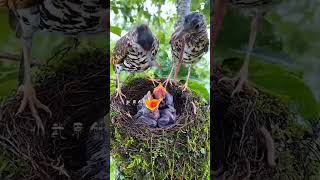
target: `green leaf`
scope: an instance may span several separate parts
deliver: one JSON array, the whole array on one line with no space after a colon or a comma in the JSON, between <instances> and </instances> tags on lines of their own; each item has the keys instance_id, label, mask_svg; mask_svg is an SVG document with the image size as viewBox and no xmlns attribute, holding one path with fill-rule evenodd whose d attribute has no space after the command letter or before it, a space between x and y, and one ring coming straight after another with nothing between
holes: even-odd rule
<instances>
[{"instance_id":1,"label":"green leaf","mask_svg":"<svg viewBox=\"0 0 320 180\"><path fill-rule=\"evenodd\" d=\"M274 94L282 96L287 97L291 100L294 107L303 117L309 120L318 117L318 107L317 102L312 92L309 87L305 84L303 80L291 73L287 71L279 65L272 64L266 63L259 61L252 61L249 72L250 80L258 87Z\"/></svg>"},{"instance_id":2,"label":"green leaf","mask_svg":"<svg viewBox=\"0 0 320 180\"><path fill-rule=\"evenodd\" d=\"M166 43L165 33L163 32L159 32L158 35L158 37L160 44L166 44L167 42Z\"/></svg>"},{"instance_id":3,"label":"green leaf","mask_svg":"<svg viewBox=\"0 0 320 180\"><path fill-rule=\"evenodd\" d=\"M205 100L209 101L209 93L205 86L206 85L201 84L198 82L191 80L189 80L188 86L190 89L198 94L200 94Z\"/></svg>"},{"instance_id":4,"label":"green leaf","mask_svg":"<svg viewBox=\"0 0 320 180\"><path fill-rule=\"evenodd\" d=\"M274 95L276 95L289 100L291 107L297 112L304 118L308 120L311 120L315 118L319 115L318 110L318 105L314 95L311 90L305 82L298 76L294 73L286 69L280 65L264 62L260 60L252 58L250 62L249 71L249 81L253 83L259 89ZM242 61L239 59L234 59L231 61L225 61L223 65L228 67L234 71L237 72L241 65L242 65Z\"/></svg>"},{"instance_id":5,"label":"green leaf","mask_svg":"<svg viewBox=\"0 0 320 180\"><path fill-rule=\"evenodd\" d=\"M110 32L112 32L112 33L117 35L120 36L121 36L122 29L118 27L114 26L111 26L110 28Z\"/></svg>"}]
</instances>

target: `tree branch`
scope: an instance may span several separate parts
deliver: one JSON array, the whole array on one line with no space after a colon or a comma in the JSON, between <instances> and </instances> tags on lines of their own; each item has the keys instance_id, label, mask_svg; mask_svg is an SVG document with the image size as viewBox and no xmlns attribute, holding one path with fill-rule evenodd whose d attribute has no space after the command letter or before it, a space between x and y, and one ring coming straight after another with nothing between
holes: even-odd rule
<instances>
[{"instance_id":1,"label":"tree branch","mask_svg":"<svg viewBox=\"0 0 320 180\"><path fill-rule=\"evenodd\" d=\"M191 0L177 0L176 6L177 10L177 19L174 25L175 30L176 29L180 26L183 25L184 20L185 16L189 14L190 12L190 10Z\"/></svg>"}]
</instances>

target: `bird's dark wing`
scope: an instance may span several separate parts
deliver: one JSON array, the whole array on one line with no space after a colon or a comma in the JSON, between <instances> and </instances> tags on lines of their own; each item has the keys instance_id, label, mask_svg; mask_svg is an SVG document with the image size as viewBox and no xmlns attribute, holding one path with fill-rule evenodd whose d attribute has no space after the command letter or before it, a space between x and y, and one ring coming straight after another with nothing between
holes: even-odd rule
<instances>
[{"instance_id":1,"label":"bird's dark wing","mask_svg":"<svg viewBox=\"0 0 320 180\"><path fill-rule=\"evenodd\" d=\"M131 37L130 39L131 33L129 33L119 39L116 44L114 49L113 50L112 54L111 63L115 65L116 64L120 64L124 62L124 60L128 54L128 48L130 48L130 43Z\"/></svg>"},{"instance_id":2,"label":"bird's dark wing","mask_svg":"<svg viewBox=\"0 0 320 180\"><path fill-rule=\"evenodd\" d=\"M182 29L182 27L178 28L177 28L175 32L172 35L172 37L170 41L171 47L171 51L173 59L173 61L177 61L179 60L179 56L182 50L183 51L182 47L183 45L183 39L181 38L177 39L176 36L177 38L178 32L180 32Z\"/></svg>"},{"instance_id":3,"label":"bird's dark wing","mask_svg":"<svg viewBox=\"0 0 320 180\"><path fill-rule=\"evenodd\" d=\"M154 35L154 40L152 54L155 58L157 54L159 49L159 41Z\"/></svg>"}]
</instances>

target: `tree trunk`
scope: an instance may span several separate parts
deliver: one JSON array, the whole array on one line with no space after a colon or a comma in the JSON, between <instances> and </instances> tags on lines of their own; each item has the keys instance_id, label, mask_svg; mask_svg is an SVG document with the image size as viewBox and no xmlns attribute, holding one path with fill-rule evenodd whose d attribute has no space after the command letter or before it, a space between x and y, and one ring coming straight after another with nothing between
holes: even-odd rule
<instances>
[{"instance_id":1,"label":"tree trunk","mask_svg":"<svg viewBox=\"0 0 320 180\"><path fill-rule=\"evenodd\" d=\"M190 12L190 6L191 0L177 0L176 4L177 12L177 20L175 24L174 23L174 27L176 30L179 26L183 25L184 20L185 16L189 14Z\"/></svg>"}]
</instances>

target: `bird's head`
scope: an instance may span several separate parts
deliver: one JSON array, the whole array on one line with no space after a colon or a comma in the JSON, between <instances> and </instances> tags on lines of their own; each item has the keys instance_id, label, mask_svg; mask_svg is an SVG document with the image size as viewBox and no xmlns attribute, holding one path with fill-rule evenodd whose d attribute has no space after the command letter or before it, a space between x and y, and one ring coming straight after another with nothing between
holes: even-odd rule
<instances>
[{"instance_id":1,"label":"bird's head","mask_svg":"<svg viewBox=\"0 0 320 180\"><path fill-rule=\"evenodd\" d=\"M178 35L177 34L177 38L181 38L183 36L188 33L195 33L201 31L206 28L204 17L204 15L198 12L193 12L185 16L185 18L182 29Z\"/></svg>"},{"instance_id":2,"label":"bird's head","mask_svg":"<svg viewBox=\"0 0 320 180\"><path fill-rule=\"evenodd\" d=\"M151 31L148 26L143 24L144 25L139 25L136 30L137 30L137 43L146 51L150 51L152 49L152 45L154 41L154 38Z\"/></svg>"},{"instance_id":3,"label":"bird's head","mask_svg":"<svg viewBox=\"0 0 320 180\"><path fill-rule=\"evenodd\" d=\"M153 94L156 99L164 99L166 95L167 92L165 86L164 88L161 82L155 89L154 88Z\"/></svg>"}]
</instances>

